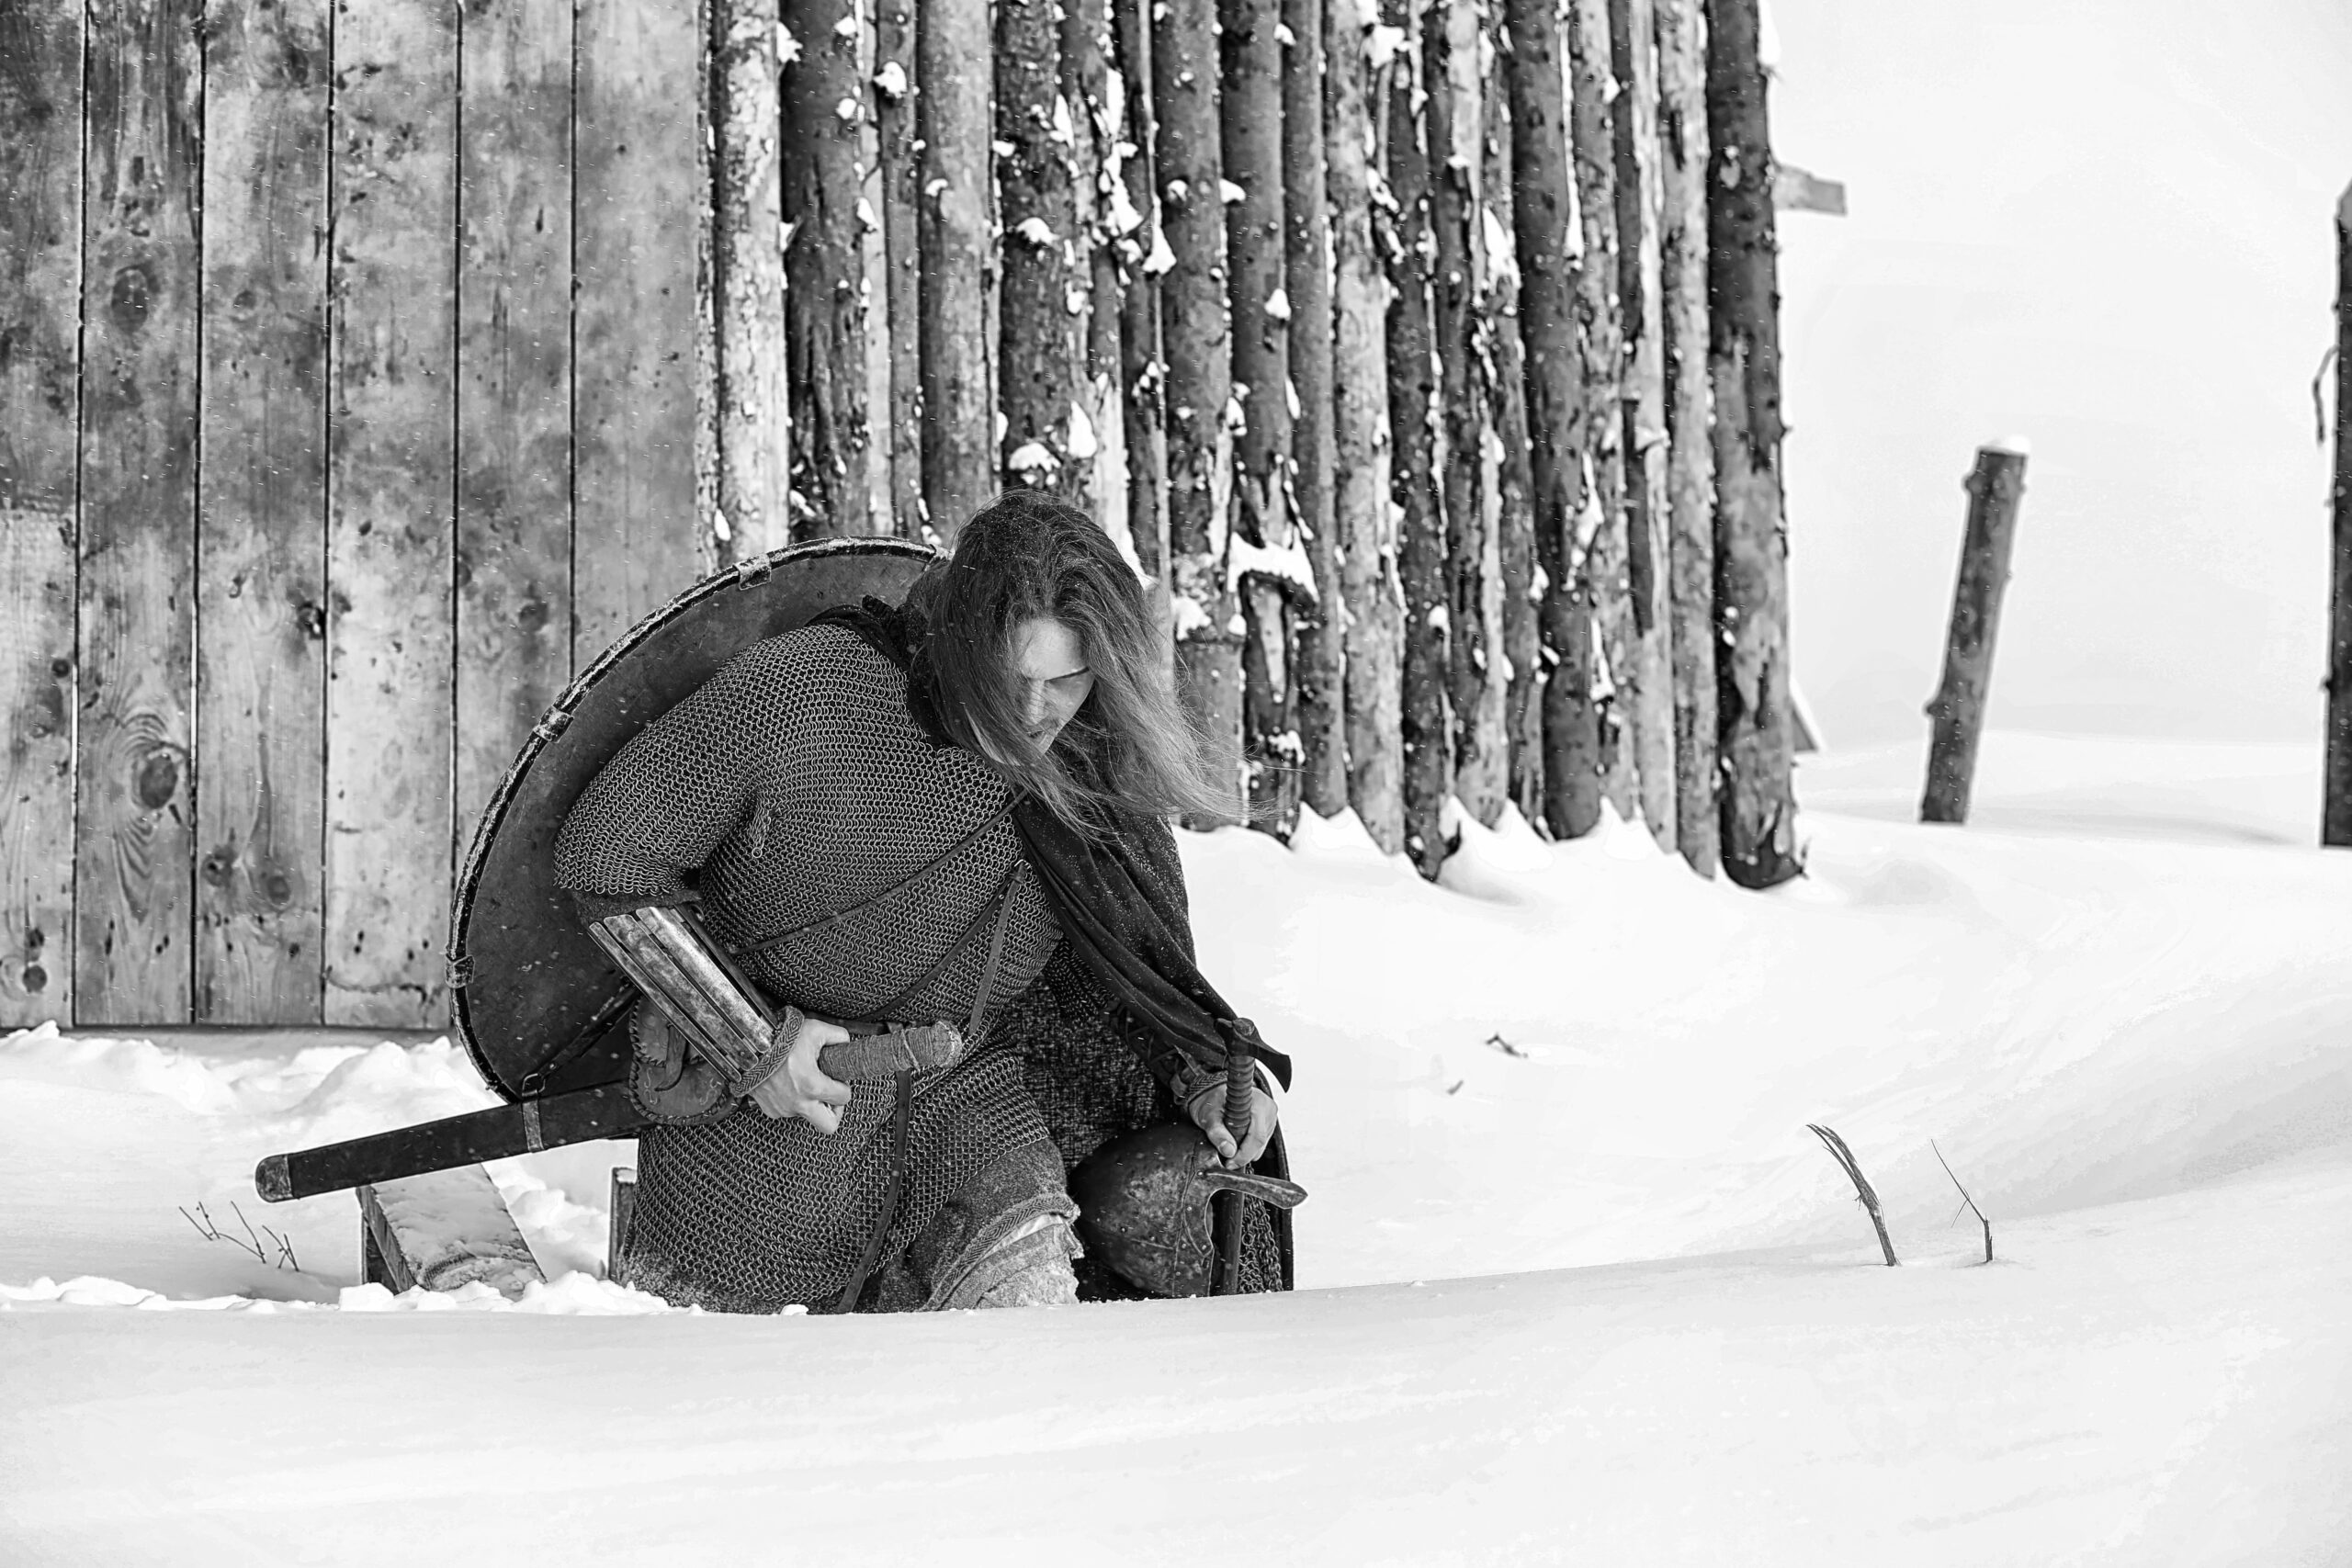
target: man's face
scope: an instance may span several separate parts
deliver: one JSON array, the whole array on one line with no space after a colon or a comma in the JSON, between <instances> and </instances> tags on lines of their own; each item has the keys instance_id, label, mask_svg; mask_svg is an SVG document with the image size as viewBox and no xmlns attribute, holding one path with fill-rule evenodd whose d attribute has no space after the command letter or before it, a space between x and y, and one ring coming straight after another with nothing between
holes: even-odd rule
<instances>
[{"instance_id":1,"label":"man's face","mask_svg":"<svg viewBox=\"0 0 2352 1568\"><path fill-rule=\"evenodd\" d=\"M1023 720L1027 735L1042 756L1091 693L1094 678L1078 634L1057 619L1040 617L1024 621L1015 628L1012 643L1016 674L1020 683Z\"/></svg>"}]
</instances>

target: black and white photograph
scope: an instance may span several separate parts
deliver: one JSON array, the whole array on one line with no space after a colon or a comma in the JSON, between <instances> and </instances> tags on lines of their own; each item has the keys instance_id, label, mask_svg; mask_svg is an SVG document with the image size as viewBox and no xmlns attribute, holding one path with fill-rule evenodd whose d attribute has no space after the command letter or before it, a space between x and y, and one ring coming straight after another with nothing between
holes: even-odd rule
<instances>
[{"instance_id":1,"label":"black and white photograph","mask_svg":"<svg viewBox=\"0 0 2352 1568\"><path fill-rule=\"evenodd\" d=\"M2352 1568L2352 0L70 0L0 2L0 1566L550 1564L1762 1568Z\"/></svg>"}]
</instances>

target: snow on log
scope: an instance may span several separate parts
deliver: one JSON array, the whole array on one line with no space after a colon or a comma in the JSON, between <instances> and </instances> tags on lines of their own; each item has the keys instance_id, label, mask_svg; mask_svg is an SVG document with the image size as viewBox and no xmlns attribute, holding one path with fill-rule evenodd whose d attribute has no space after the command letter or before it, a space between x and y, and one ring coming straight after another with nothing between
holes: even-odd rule
<instances>
[{"instance_id":1,"label":"snow on log","mask_svg":"<svg viewBox=\"0 0 2352 1568\"><path fill-rule=\"evenodd\" d=\"M529 1283L545 1281L541 1269L484 1168L475 1165L359 1187L356 1192L362 1219L363 1271L366 1279L398 1292L415 1288L448 1292L472 1281L488 1284L510 1299L519 1297Z\"/></svg>"},{"instance_id":2,"label":"snow on log","mask_svg":"<svg viewBox=\"0 0 2352 1568\"><path fill-rule=\"evenodd\" d=\"M2352 187L2348 187L2336 212L2337 270L2334 479L2332 492L2332 585L2323 843L2352 847Z\"/></svg>"}]
</instances>

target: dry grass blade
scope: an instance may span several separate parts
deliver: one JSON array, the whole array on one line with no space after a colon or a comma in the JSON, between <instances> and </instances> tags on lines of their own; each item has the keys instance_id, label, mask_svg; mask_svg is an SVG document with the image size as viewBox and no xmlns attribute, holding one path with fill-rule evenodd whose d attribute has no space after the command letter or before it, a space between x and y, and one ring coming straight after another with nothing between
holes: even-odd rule
<instances>
[{"instance_id":1,"label":"dry grass blade","mask_svg":"<svg viewBox=\"0 0 2352 1568\"><path fill-rule=\"evenodd\" d=\"M1872 1222L1887 1267L1898 1267L1898 1260L1883 1219L1878 1197L1842 1137L1833 1130L1823 1125L1808 1123L1806 1127L1823 1142L1856 1187L1859 1197Z\"/></svg>"},{"instance_id":2,"label":"dry grass blade","mask_svg":"<svg viewBox=\"0 0 2352 1568\"><path fill-rule=\"evenodd\" d=\"M1962 1198L1967 1211L1975 1214L1983 1229L1984 1247L1984 1263L1989 1264L1994 1260L1994 1247L1989 1223L1943 1156L1939 1146L1931 1140L1931 1148Z\"/></svg>"}]
</instances>

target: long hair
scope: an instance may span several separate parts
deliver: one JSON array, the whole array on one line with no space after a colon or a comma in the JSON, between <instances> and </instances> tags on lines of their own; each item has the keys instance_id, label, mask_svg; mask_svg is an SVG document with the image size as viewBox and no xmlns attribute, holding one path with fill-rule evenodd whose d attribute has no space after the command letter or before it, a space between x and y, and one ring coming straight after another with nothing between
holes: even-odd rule
<instances>
[{"instance_id":1,"label":"long hair","mask_svg":"<svg viewBox=\"0 0 2352 1568\"><path fill-rule=\"evenodd\" d=\"M1102 528L1080 509L1046 492L1014 491L1001 495L965 524L952 556L924 570L905 601L914 649L911 675L947 736L1074 826L1091 831L1105 829L1123 812L1233 819L1239 812L1238 780L1223 784L1203 738L1178 704L1136 574ZM1094 679L1090 696L1050 747L1041 753L1029 737L1014 643L1020 626L1041 617L1060 621L1075 632Z\"/></svg>"}]
</instances>

